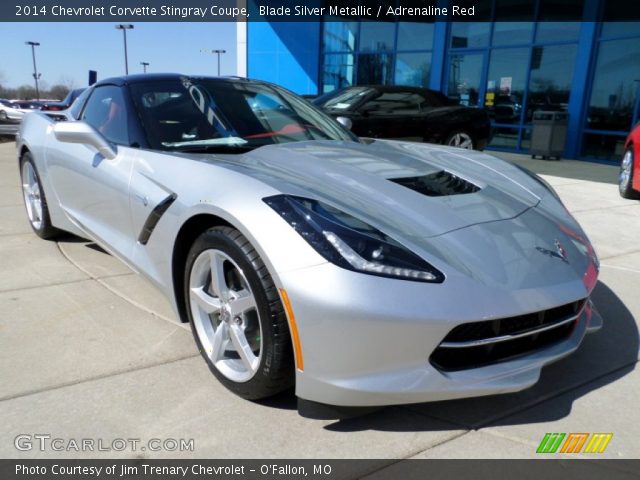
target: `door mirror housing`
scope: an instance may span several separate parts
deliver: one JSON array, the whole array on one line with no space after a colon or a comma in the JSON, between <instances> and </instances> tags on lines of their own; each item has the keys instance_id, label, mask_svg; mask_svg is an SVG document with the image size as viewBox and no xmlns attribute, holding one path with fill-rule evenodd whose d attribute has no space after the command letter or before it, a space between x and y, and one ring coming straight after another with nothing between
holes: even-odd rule
<instances>
[{"instance_id":1,"label":"door mirror housing","mask_svg":"<svg viewBox=\"0 0 640 480\"><path fill-rule=\"evenodd\" d=\"M351 119L347 117L343 116L338 116L335 120L348 130L351 130L353 123Z\"/></svg>"},{"instance_id":2,"label":"door mirror housing","mask_svg":"<svg viewBox=\"0 0 640 480\"><path fill-rule=\"evenodd\" d=\"M90 125L82 121L69 121L65 122L58 122L53 125L53 133L58 141L68 143L75 143L87 145L94 147L103 157L110 160L115 158L117 153L114 147L107 141L105 137Z\"/></svg>"}]
</instances>

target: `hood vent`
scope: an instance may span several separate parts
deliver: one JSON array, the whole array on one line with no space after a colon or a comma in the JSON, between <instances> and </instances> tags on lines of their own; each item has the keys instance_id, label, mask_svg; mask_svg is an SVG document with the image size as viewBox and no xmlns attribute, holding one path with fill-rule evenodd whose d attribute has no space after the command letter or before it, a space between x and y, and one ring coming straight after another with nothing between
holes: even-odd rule
<instances>
[{"instance_id":1,"label":"hood vent","mask_svg":"<svg viewBox=\"0 0 640 480\"><path fill-rule=\"evenodd\" d=\"M445 196L474 193L481 189L474 184L447 171L439 171L434 173L423 176L393 179L390 180L405 187L427 196Z\"/></svg>"}]
</instances>

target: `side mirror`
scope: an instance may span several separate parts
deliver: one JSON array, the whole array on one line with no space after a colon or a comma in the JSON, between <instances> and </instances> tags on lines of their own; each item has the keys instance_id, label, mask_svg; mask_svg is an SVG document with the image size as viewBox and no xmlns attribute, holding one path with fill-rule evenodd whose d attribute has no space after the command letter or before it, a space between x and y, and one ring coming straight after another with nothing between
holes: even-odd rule
<instances>
[{"instance_id":1,"label":"side mirror","mask_svg":"<svg viewBox=\"0 0 640 480\"><path fill-rule=\"evenodd\" d=\"M353 123L351 119L347 117L342 116L338 116L335 120L348 130L351 130Z\"/></svg>"},{"instance_id":2,"label":"side mirror","mask_svg":"<svg viewBox=\"0 0 640 480\"><path fill-rule=\"evenodd\" d=\"M113 146L96 130L88 124L82 121L71 121L67 122L59 122L53 125L53 132L57 140L61 142L89 145L93 147L105 158L110 160L115 158L117 153Z\"/></svg>"}]
</instances>

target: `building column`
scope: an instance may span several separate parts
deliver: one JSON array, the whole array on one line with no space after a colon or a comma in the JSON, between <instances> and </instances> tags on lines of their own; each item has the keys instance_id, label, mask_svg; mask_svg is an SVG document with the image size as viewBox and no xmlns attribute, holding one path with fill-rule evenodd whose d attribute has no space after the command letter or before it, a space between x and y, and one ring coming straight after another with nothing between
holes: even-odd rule
<instances>
[{"instance_id":1,"label":"building column","mask_svg":"<svg viewBox=\"0 0 640 480\"><path fill-rule=\"evenodd\" d=\"M582 22L571 86L571 92L568 107L569 120L564 154L565 158L576 159L580 154L580 146L582 142L582 129L587 110L589 99L592 65L596 60L596 54L598 27L598 22ZM597 18L599 0L585 0L583 18Z\"/></svg>"}]
</instances>

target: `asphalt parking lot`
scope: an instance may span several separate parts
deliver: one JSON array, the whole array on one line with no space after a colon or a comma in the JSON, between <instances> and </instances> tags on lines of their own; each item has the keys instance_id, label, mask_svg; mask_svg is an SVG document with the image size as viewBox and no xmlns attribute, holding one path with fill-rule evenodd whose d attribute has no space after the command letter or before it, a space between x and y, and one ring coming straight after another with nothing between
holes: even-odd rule
<instances>
[{"instance_id":1,"label":"asphalt parking lot","mask_svg":"<svg viewBox=\"0 0 640 480\"><path fill-rule=\"evenodd\" d=\"M71 236L56 243L39 240L31 231L24 214L13 142L0 144L0 330L0 456L4 458L160 458L164 457L195 458L532 458L545 432L611 432L614 436L602 458L640 458L640 375L636 367L639 349L640 294L640 202L621 199L617 192L615 167L571 161L551 162L511 156L548 179L585 229L600 255L603 269L593 298L606 323L601 331L587 338L577 353L545 369L537 386L517 394L387 408L360 418L341 421L318 421L299 417L292 391L260 404L244 401L228 392L214 378L197 353L190 331L176 320L165 300L143 279L93 244ZM45 434L65 439L106 439L126 438L194 439L194 451L149 451L95 452L17 450L13 440L20 434Z\"/></svg>"}]
</instances>

